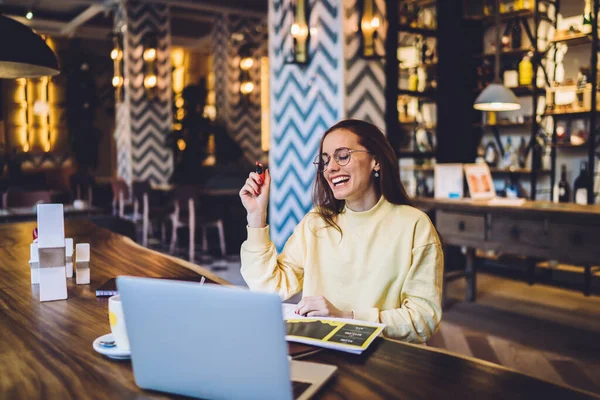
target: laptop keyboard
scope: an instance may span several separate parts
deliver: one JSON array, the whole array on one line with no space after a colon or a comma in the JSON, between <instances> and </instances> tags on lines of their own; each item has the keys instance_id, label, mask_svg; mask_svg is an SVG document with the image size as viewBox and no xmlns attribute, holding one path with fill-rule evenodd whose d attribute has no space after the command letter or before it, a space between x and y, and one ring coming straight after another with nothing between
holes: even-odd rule
<instances>
[{"instance_id":1,"label":"laptop keyboard","mask_svg":"<svg viewBox=\"0 0 600 400\"><path fill-rule=\"evenodd\" d=\"M296 399L300 397L311 385L311 383L296 381L292 380L293 398Z\"/></svg>"}]
</instances>

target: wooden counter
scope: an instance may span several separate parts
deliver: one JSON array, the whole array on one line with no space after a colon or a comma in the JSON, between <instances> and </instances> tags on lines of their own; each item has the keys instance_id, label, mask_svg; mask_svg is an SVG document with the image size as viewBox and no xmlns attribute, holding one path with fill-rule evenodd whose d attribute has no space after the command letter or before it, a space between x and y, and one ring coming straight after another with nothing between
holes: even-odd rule
<instances>
[{"instance_id":1,"label":"wooden counter","mask_svg":"<svg viewBox=\"0 0 600 400\"><path fill-rule=\"evenodd\" d=\"M521 206L489 205L484 202L467 200L443 200L418 198L414 200L418 207L435 215L436 227L441 235L445 244L463 246L467 247L467 260L466 273L469 283L467 299L471 301L475 299L475 289L476 275L474 257L474 249L489 250L528 257L557 260L583 266L585 270L584 277L584 293L589 294L591 278L591 266L600 264L600 248L598 236L600 232L600 205L581 205L566 203L559 204L539 201L529 201ZM535 267L535 261L531 260L530 270Z\"/></svg>"}]
</instances>

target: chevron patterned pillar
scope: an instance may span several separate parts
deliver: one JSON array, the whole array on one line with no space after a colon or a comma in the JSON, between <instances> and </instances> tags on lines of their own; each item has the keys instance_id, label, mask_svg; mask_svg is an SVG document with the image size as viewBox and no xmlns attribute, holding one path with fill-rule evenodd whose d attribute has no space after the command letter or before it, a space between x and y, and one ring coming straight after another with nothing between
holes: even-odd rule
<instances>
[{"instance_id":1,"label":"chevron patterned pillar","mask_svg":"<svg viewBox=\"0 0 600 400\"><path fill-rule=\"evenodd\" d=\"M167 183L173 171L172 151L167 147L166 140L172 124L172 110L169 9L164 5L142 1L122 0L117 15L124 19L126 28L122 30L124 38L124 102L117 107L117 129L115 133L118 147L118 163L117 168L119 175L130 184L134 180L148 180L154 183ZM145 39L150 33L157 38L156 56L157 70L157 83L155 96L150 99L143 84L144 78L144 64L143 55Z\"/></svg>"},{"instance_id":2,"label":"chevron patterned pillar","mask_svg":"<svg viewBox=\"0 0 600 400\"><path fill-rule=\"evenodd\" d=\"M292 38L290 32L292 21L289 0L271 0L269 4L269 50L270 68L271 138L269 164L273 181L271 191L269 217L272 239L279 251L298 222L312 206L311 192L315 171L312 161L317 153L320 139L325 130L344 116L344 73L342 16L343 10L339 0L309 0L311 36L309 49L310 63L305 66L284 63L285 52L289 51Z\"/></svg>"},{"instance_id":3,"label":"chevron patterned pillar","mask_svg":"<svg viewBox=\"0 0 600 400\"><path fill-rule=\"evenodd\" d=\"M260 59L267 55L267 29L264 21L251 18L222 15L216 19L212 32L213 52L213 66L215 77L215 83L217 118L227 129L227 133L238 143L243 150L246 158L252 163L262 158L261 142ZM252 52L254 63L249 71L255 90L249 95L240 94L240 51L241 47L248 47Z\"/></svg>"},{"instance_id":4,"label":"chevron patterned pillar","mask_svg":"<svg viewBox=\"0 0 600 400\"><path fill-rule=\"evenodd\" d=\"M384 130L385 99L384 95L385 79L382 60L364 60L360 55L360 39L358 31L359 15L357 9L357 0L309 0L311 37L309 49L310 61L308 65L302 66L284 63L285 52L292 48L290 0L271 0L269 4L269 49L271 89L270 97L271 109L271 150L269 155L270 167L273 179L269 214L272 239L276 246L280 250L298 222L312 206L311 197L315 172L312 162L318 151L318 147L322 134L332 125L344 118L355 118L367 120ZM385 0L376 0L377 15L381 22L376 43L377 52L383 56L385 35Z\"/></svg>"},{"instance_id":5,"label":"chevron patterned pillar","mask_svg":"<svg viewBox=\"0 0 600 400\"><path fill-rule=\"evenodd\" d=\"M343 0L344 14L344 32L345 86L346 90L345 97L345 103L346 117L364 120L370 122L385 132L385 123L384 119L385 109L385 99L384 92L385 84L384 61L383 57L379 59L366 60L360 55L359 9L357 5L358 0ZM375 14L381 21L375 42L376 54L384 56L384 44L387 31L385 0L375 0Z\"/></svg>"},{"instance_id":6,"label":"chevron patterned pillar","mask_svg":"<svg viewBox=\"0 0 600 400\"><path fill-rule=\"evenodd\" d=\"M230 36L229 27L229 18L227 14L222 14L215 18L211 35L212 43L213 69L215 80L215 101L217 112L217 120L225 126L227 122L226 114L227 106L227 63L228 53L227 49Z\"/></svg>"}]
</instances>

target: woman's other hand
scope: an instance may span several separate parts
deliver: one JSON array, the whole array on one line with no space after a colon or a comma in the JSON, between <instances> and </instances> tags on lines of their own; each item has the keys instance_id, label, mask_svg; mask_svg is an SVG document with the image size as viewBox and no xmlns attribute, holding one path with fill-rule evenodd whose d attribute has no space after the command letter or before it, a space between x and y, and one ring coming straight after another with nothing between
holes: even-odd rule
<instances>
[{"instance_id":1,"label":"woman's other hand","mask_svg":"<svg viewBox=\"0 0 600 400\"><path fill-rule=\"evenodd\" d=\"M352 311L344 311L340 310L334 306L323 296L308 296L303 298L298 304L296 308L296 313L303 316L310 317L328 317L352 319L353 315Z\"/></svg>"}]
</instances>

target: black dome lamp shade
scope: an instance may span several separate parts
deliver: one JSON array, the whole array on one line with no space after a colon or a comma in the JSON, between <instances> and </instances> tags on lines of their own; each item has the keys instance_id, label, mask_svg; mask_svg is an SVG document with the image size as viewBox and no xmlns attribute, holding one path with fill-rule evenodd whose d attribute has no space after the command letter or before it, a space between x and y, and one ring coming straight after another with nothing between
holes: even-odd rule
<instances>
[{"instance_id":1,"label":"black dome lamp shade","mask_svg":"<svg viewBox=\"0 0 600 400\"><path fill-rule=\"evenodd\" d=\"M10 18L0 15L0 59L0 78L6 78L10 79L21 78L34 78L46 76L53 76L59 74L60 72L56 55L41 37L28 27Z\"/></svg>"}]
</instances>

